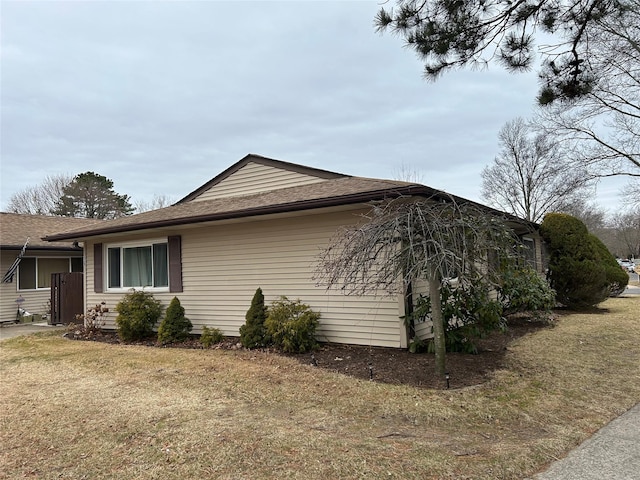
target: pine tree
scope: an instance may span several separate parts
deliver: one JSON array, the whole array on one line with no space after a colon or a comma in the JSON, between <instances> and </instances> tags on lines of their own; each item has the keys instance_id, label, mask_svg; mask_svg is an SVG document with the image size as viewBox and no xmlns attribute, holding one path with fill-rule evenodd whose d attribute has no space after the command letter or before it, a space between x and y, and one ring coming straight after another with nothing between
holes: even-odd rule
<instances>
[{"instance_id":1,"label":"pine tree","mask_svg":"<svg viewBox=\"0 0 640 480\"><path fill-rule=\"evenodd\" d=\"M104 219L112 219L131 214L134 210L132 206L128 195L120 195L113 190L114 186L113 181L106 177L93 172L85 172L74 177L73 181L64 187L62 196L56 203L51 213L58 216Z\"/></svg>"}]
</instances>

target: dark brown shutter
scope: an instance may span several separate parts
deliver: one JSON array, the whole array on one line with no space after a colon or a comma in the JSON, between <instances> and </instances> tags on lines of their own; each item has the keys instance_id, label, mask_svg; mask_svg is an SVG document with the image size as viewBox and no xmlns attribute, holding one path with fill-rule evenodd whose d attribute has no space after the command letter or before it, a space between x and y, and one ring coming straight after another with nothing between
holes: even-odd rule
<instances>
[{"instance_id":1,"label":"dark brown shutter","mask_svg":"<svg viewBox=\"0 0 640 480\"><path fill-rule=\"evenodd\" d=\"M182 277L181 244L181 236L177 235L178 236L169 236L168 239L169 272L169 284L170 292L183 292Z\"/></svg>"},{"instance_id":2,"label":"dark brown shutter","mask_svg":"<svg viewBox=\"0 0 640 480\"><path fill-rule=\"evenodd\" d=\"M104 291L103 286L103 243L94 244L94 253L93 257L94 269L94 292L98 293L102 293Z\"/></svg>"}]
</instances>

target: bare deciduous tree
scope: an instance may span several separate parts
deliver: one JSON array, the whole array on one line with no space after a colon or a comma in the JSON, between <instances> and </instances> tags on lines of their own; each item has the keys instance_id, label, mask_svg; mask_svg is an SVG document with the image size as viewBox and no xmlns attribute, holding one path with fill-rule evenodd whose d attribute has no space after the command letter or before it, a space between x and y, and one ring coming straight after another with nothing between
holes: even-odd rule
<instances>
[{"instance_id":1,"label":"bare deciduous tree","mask_svg":"<svg viewBox=\"0 0 640 480\"><path fill-rule=\"evenodd\" d=\"M134 203L135 207L135 212L138 213L154 210L166 207L172 205L173 202L169 196L165 195L157 195L156 193L150 201L137 201Z\"/></svg>"},{"instance_id":2,"label":"bare deciduous tree","mask_svg":"<svg viewBox=\"0 0 640 480\"><path fill-rule=\"evenodd\" d=\"M7 208L8 212L24 214L51 215L56 203L62 196L65 187L70 184L73 179L71 175L65 174L47 175L40 184L26 188L13 194L10 199Z\"/></svg>"},{"instance_id":3,"label":"bare deciduous tree","mask_svg":"<svg viewBox=\"0 0 640 480\"><path fill-rule=\"evenodd\" d=\"M440 289L446 278L455 275L462 281L491 281L494 264L488 260L495 257L496 252L507 251L514 241L512 232L501 219L480 211L471 205L457 205L453 199L445 203L433 200L410 201L402 198L376 204L364 218L363 224L344 229L319 256L316 278L320 284L332 288L339 288L347 294L385 293L390 294L407 293L408 286L419 280L428 281L432 310L432 317L437 374L445 374L445 332L442 309L440 302Z\"/></svg>"},{"instance_id":4,"label":"bare deciduous tree","mask_svg":"<svg viewBox=\"0 0 640 480\"><path fill-rule=\"evenodd\" d=\"M501 151L490 166L485 167L482 173L482 197L491 205L533 222L540 222L547 212L559 211L579 199L588 187L590 180L585 170L569 165L564 161L559 145L543 135L533 135L529 124L520 117L505 123L499 134Z\"/></svg>"},{"instance_id":5,"label":"bare deciduous tree","mask_svg":"<svg viewBox=\"0 0 640 480\"><path fill-rule=\"evenodd\" d=\"M573 164L588 167L590 174L597 177L614 176L625 176L640 177L640 0L626 0L614 2L621 7L620 11L600 17L593 17L582 35L589 42L590 54L579 68L594 79L592 86L579 98L559 103L540 109L537 121L542 127L546 135L552 136L565 144Z\"/></svg>"},{"instance_id":6,"label":"bare deciduous tree","mask_svg":"<svg viewBox=\"0 0 640 480\"><path fill-rule=\"evenodd\" d=\"M640 209L640 178L634 182L629 182L621 193L622 201L623 205L633 208Z\"/></svg>"},{"instance_id":7,"label":"bare deciduous tree","mask_svg":"<svg viewBox=\"0 0 640 480\"><path fill-rule=\"evenodd\" d=\"M614 232L617 248L616 253L624 257L631 257L640 258L640 208L613 216L611 222L611 226Z\"/></svg>"},{"instance_id":8,"label":"bare deciduous tree","mask_svg":"<svg viewBox=\"0 0 640 480\"><path fill-rule=\"evenodd\" d=\"M405 182L421 183L424 181L423 177L424 177L423 173L413 166L407 165L406 163L402 163L393 169L392 174L392 178L396 180L407 181Z\"/></svg>"}]
</instances>

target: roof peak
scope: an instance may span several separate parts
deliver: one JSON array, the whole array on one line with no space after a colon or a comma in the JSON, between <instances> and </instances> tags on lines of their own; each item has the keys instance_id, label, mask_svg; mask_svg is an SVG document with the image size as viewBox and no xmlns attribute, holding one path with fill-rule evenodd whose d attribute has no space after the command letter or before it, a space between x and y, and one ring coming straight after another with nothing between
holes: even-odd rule
<instances>
[{"instance_id":1,"label":"roof peak","mask_svg":"<svg viewBox=\"0 0 640 480\"><path fill-rule=\"evenodd\" d=\"M207 182L178 201L176 204L184 203L194 199L203 193L232 175L239 170L249 164L252 163L306 175L323 179L349 178L349 175L339 173L321 169L270 158L256 154L250 153Z\"/></svg>"}]
</instances>

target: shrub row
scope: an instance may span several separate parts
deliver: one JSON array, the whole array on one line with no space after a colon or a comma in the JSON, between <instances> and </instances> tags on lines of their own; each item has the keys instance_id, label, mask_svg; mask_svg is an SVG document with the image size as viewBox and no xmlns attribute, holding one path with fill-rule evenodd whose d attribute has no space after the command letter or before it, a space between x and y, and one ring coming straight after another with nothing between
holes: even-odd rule
<instances>
[{"instance_id":1,"label":"shrub row","mask_svg":"<svg viewBox=\"0 0 640 480\"><path fill-rule=\"evenodd\" d=\"M320 315L299 300L292 301L284 296L273 302L270 308L265 307L263 291L258 287L252 301L251 306L245 315L246 323L240 327L240 341L247 349L274 346L288 353L306 352L316 347L315 333ZM152 336L154 327L162 315L162 307L160 301L154 298L152 293L140 290L128 293L116 306L117 315L116 322L119 337L126 342L136 341ZM170 303L158 328L157 339L161 345L183 341L187 339L193 327L191 321L187 318L178 298L174 297ZM200 341L207 348L223 340L223 336L219 329L204 326Z\"/></svg>"},{"instance_id":2,"label":"shrub row","mask_svg":"<svg viewBox=\"0 0 640 480\"><path fill-rule=\"evenodd\" d=\"M316 347L315 331L319 323L320 314L313 311L310 307L299 300L293 301L284 296L272 303L271 307L267 308L264 302L264 296L262 291L259 287L255 293L248 311L245 317L246 323L240 327L240 342L246 349L273 346L289 353L301 353L310 351Z\"/></svg>"}]
</instances>

